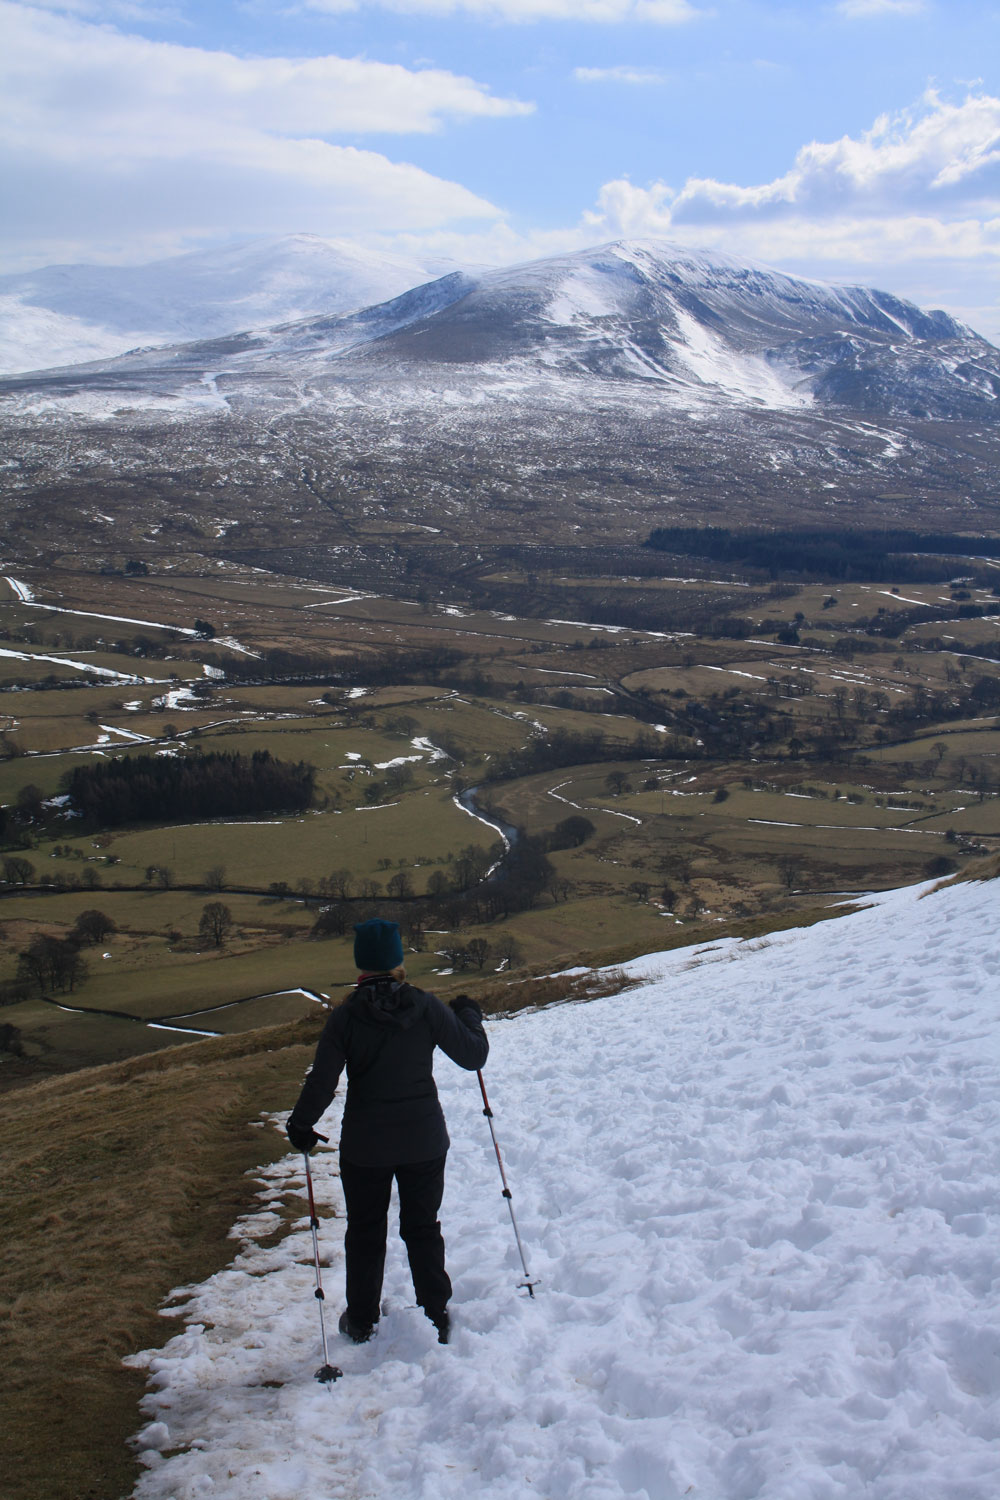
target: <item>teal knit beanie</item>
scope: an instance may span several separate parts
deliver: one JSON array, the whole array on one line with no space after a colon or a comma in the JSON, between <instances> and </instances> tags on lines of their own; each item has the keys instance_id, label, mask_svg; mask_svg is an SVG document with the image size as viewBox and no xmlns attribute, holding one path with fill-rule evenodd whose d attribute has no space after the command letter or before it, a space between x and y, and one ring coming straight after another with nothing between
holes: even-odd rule
<instances>
[{"instance_id":1,"label":"teal knit beanie","mask_svg":"<svg viewBox=\"0 0 1000 1500\"><path fill-rule=\"evenodd\" d=\"M404 956L398 923L375 918L355 925L354 957L359 972L366 973L387 972L403 964Z\"/></svg>"}]
</instances>

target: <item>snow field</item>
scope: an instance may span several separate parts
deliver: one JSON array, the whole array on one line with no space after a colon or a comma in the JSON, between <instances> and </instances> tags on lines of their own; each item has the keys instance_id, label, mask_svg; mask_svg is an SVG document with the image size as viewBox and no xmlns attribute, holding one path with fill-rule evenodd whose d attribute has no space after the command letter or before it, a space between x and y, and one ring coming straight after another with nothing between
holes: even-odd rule
<instances>
[{"instance_id":1,"label":"snow field","mask_svg":"<svg viewBox=\"0 0 1000 1500\"><path fill-rule=\"evenodd\" d=\"M893 892L867 910L811 928L652 956L627 966L641 987L621 995L491 1022L487 1082L531 1270L543 1280L533 1301L515 1290L521 1271L475 1079L441 1059L436 1072L453 1142L442 1218L455 1290L453 1344L441 1349L417 1308L391 1220L385 1314L373 1344L354 1348L335 1334L342 1299L341 1216L323 1222L330 1352L346 1379L326 1389L311 1378L322 1358L306 1219L272 1248L256 1243L279 1224L267 1203L302 1188L302 1158L292 1155L263 1172L262 1212L240 1223L241 1250L231 1266L191 1292L187 1331L135 1361L151 1370L143 1474L135 1499L330 1500L454 1500L474 1494L493 1500L680 1500L991 1500L997 1493L1000 1416L1000 1104L996 882ZM313 1159L319 1200L341 1213L334 1152ZM326 1120L336 1141L337 1102Z\"/></svg>"}]
</instances>

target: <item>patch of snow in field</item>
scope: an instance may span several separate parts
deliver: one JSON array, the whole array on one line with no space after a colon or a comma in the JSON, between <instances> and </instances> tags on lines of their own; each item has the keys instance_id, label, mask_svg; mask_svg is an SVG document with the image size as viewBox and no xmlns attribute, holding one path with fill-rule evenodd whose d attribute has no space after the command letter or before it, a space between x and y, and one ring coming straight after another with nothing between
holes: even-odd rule
<instances>
[{"instance_id":1,"label":"patch of snow in field","mask_svg":"<svg viewBox=\"0 0 1000 1500\"><path fill-rule=\"evenodd\" d=\"M547 795L560 802L582 811L584 809L582 805L566 797L560 795L561 789L570 784L569 779L547 790Z\"/></svg>"},{"instance_id":2,"label":"patch of snow in field","mask_svg":"<svg viewBox=\"0 0 1000 1500\"><path fill-rule=\"evenodd\" d=\"M537 672L548 675L556 675L591 679L595 679L596 674L575 671L571 671L564 669L547 669L538 667L533 669Z\"/></svg>"},{"instance_id":3,"label":"patch of snow in field","mask_svg":"<svg viewBox=\"0 0 1000 1500\"><path fill-rule=\"evenodd\" d=\"M59 606L35 599L26 602L31 602L37 607L53 613L61 613L78 617L99 619L117 623L125 623L142 626L149 628L170 630L184 636L193 637L199 634L192 628L178 626L162 622L120 616Z\"/></svg>"},{"instance_id":4,"label":"patch of snow in field","mask_svg":"<svg viewBox=\"0 0 1000 1500\"><path fill-rule=\"evenodd\" d=\"M219 636L212 638L211 644L225 647L239 653L258 659L261 654L245 646L232 636Z\"/></svg>"},{"instance_id":5,"label":"patch of snow in field","mask_svg":"<svg viewBox=\"0 0 1000 1500\"><path fill-rule=\"evenodd\" d=\"M212 1037L221 1035L222 1033L190 1027L173 1026L162 1022L146 1022L148 1029L160 1030L192 1036Z\"/></svg>"},{"instance_id":6,"label":"patch of snow in field","mask_svg":"<svg viewBox=\"0 0 1000 1500\"><path fill-rule=\"evenodd\" d=\"M9 576L5 576L5 580L14 592L17 597L23 602L29 603L34 602L34 593L26 584Z\"/></svg>"},{"instance_id":7,"label":"patch of snow in field","mask_svg":"<svg viewBox=\"0 0 1000 1500\"><path fill-rule=\"evenodd\" d=\"M188 686L174 689L163 695L153 700L152 706L159 709L163 709L187 711L201 706L201 701Z\"/></svg>"},{"instance_id":8,"label":"patch of snow in field","mask_svg":"<svg viewBox=\"0 0 1000 1500\"><path fill-rule=\"evenodd\" d=\"M453 1343L443 1349L415 1307L399 1242L390 1236L384 1312L376 1339L358 1347L331 1335L344 1380L324 1389L312 1378L320 1356L308 1220L300 1216L279 1244L263 1244L276 1200L303 1198L302 1158L294 1153L260 1171L261 1207L235 1227L240 1247L231 1265L185 1295L183 1332L130 1362L150 1373L136 1500L276 1500L280 1497L524 1500L527 1495L572 1500L681 1500L989 1500L995 1491L1000 1422L1000 1034L996 1014L996 882L875 895L872 908L765 939L656 953L624 966L639 988L609 998L488 1021L490 1099L531 1270L542 1280L532 1301L514 1290L522 1275L474 1080L442 1059L436 1071L453 1143L442 1216L455 1288ZM313 1157L323 1247L328 1298L340 1305L344 1221L335 1150ZM339 1100L319 1127L336 1139Z\"/></svg>"},{"instance_id":9,"label":"patch of snow in field","mask_svg":"<svg viewBox=\"0 0 1000 1500\"><path fill-rule=\"evenodd\" d=\"M703 669L713 671L734 675L752 680L767 681L767 677L761 674L756 674L736 669L722 667L705 664Z\"/></svg>"},{"instance_id":10,"label":"patch of snow in field","mask_svg":"<svg viewBox=\"0 0 1000 1500\"><path fill-rule=\"evenodd\" d=\"M890 590L869 590L869 592L875 592L883 596L891 598L899 601L926 607L931 607L926 601L912 598L895 593Z\"/></svg>"},{"instance_id":11,"label":"patch of snow in field","mask_svg":"<svg viewBox=\"0 0 1000 1500\"><path fill-rule=\"evenodd\" d=\"M432 744L430 740L424 737L413 737L410 744L429 758L430 763L449 758L444 751Z\"/></svg>"},{"instance_id":12,"label":"patch of snow in field","mask_svg":"<svg viewBox=\"0 0 1000 1500\"><path fill-rule=\"evenodd\" d=\"M124 623L141 626L146 628L168 630L187 637L198 637L199 633L191 627L184 627L163 622L114 615L59 606L46 602L37 600L30 592L28 597L21 595L23 601L51 613L60 613L78 617L104 620L115 623ZM217 637L212 639L212 644L225 646L241 653L255 657L259 654L245 647L233 637ZM11 584L15 587L15 580L7 579Z\"/></svg>"},{"instance_id":13,"label":"patch of snow in field","mask_svg":"<svg viewBox=\"0 0 1000 1500\"><path fill-rule=\"evenodd\" d=\"M625 813L615 809L603 807L595 810L606 812L611 815L620 817L641 826L643 822L642 818L638 816Z\"/></svg>"},{"instance_id":14,"label":"patch of snow in field","mask_svg":"<svg viewBox=\"0 0 1000 1500\"><path fill-rule=\"evenodd\" d=\"M100 724L99 729L103 732L98 742L105 743L110 735L116 735L129 742L148 743L152 742L152 737L112 726Z\"/></svg>"},{"instance_id":15,"label":"patch of snow in field","mask_svg":"<svg viewBox=\"0 0 1000 1500\"><path fill-rule=\"evenodd\" d=\"M120 672L77 660L39 653L17 651L0 647L0 657L26 661L46 662L72 668L87 673L107 678L121 683L134 684L154 683L163 680L144 677Z\"/></svg>"},{"instance_id":16,"label":"patch of snow in field","mask_svg":"<svg viewBox=\"0 0 1000 1500\"><path fill-rule=\"evenodd\" d=\"M329 599L303 605L304 609L316 609L336 605L348 604L381 597L374 593L350 593L337 598Z\"/></svg>"}]
</instances>

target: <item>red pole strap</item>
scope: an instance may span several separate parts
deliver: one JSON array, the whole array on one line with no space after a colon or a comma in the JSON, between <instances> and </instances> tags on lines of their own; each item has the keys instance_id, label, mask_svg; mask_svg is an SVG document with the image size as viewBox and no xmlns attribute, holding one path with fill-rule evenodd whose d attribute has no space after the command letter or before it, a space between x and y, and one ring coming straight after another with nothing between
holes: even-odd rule
<instances>
[{"instance_id":1,"label":"red pole strap","mask_svg":"<svg viewBox=\"0 0 1000 1500\"><path fill-rule=\"evenodd\" d=\"M305 1171L308 1194L311 1227L315 1229L319 1227L318 1219L316 1214L311 1173L308 1154L304 1153L306 1171Z\"/></svg>"}]
</instances>

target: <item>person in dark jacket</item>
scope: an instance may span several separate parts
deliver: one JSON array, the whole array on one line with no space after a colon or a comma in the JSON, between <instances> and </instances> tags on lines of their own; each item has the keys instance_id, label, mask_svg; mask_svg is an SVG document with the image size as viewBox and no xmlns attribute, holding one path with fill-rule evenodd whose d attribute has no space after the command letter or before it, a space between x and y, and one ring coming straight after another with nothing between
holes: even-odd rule
<instances>
[{"instance_id":1,"label":"person in dark jacket","mask_svg":"<svg viewBox=\"0 0 1000 1500\"><path fill-rule=\"evenodd\" d=\"M309 1152L320 1139L313 1127L332 1101L343 1069L348 1073L340 1146L340 1171L346 1206L346 1308L339 1321L340 1331L359 1344L371 1338L379 1318L392 1181L397 1180L401 1235L406 1247L417 1302L437 1329L440 1343L449 1342L451 1284L445 1266L445 1248L437 1215L442 1201L446 1155L450 1143L433 1076L433 1053L438 1046L458 1065L473 1072L485 1064L489 1048L479 1006L469 996L457 996L448 1007L436 996L406 983L398 924L374 919L355 926L355 960L360 971L356 989L327 1019L312 1066L285 1129L294 1148Z\"/></svg>"}]
</instances>

